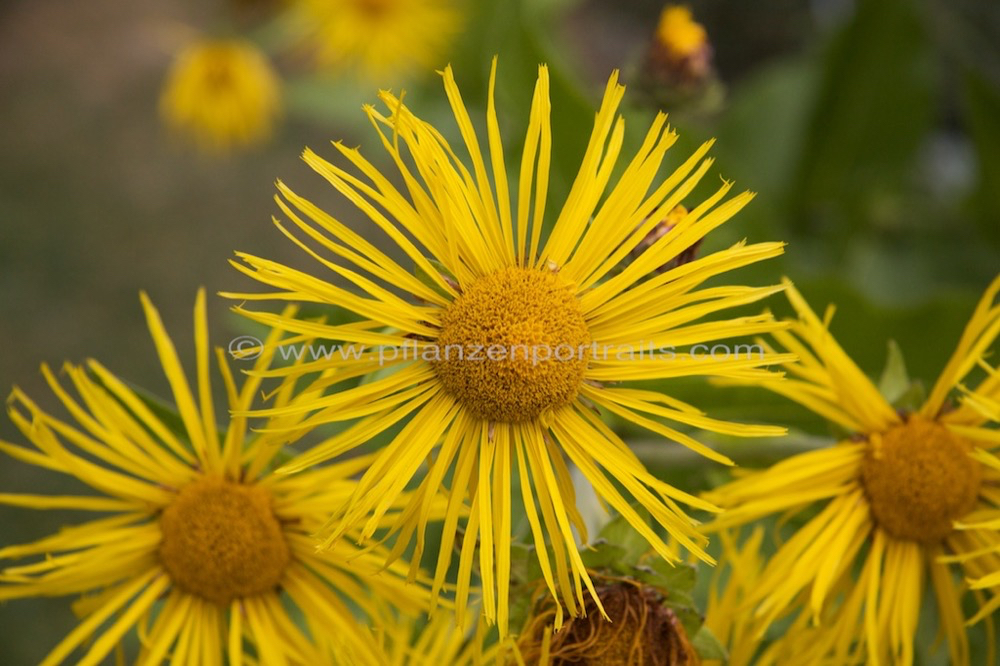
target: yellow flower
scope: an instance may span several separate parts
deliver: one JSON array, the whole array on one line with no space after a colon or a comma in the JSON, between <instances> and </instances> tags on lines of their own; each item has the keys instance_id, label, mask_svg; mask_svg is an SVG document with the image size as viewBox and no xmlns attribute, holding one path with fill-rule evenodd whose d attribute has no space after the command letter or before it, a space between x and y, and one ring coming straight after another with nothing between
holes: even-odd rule
<instances>
[{"instance_id":1,"label":"yellow flower","mask_svg":"<svg viewBox=\"0 0 1000 666\"><path fill-rule=\"evenodd\" d=\"M662 11L656 31L656 40L660 46L664 48L670 60L679 61L693 56L699 53L708 46L707 32L702 25L694 21L690 9L684 6L668 5Z\"/></svg>"},{"instance_id":2,"label":"yellow flower","mask_svg":"<svg viewBox=\"0 0 1000 666\"><path fill-rule=\"evenodd\" d=\"M208 153L224 153L236 148L261 143L270 137L282 107L280 79L263 53L250 42L238 39L226 40L197 41L182 50L177 56L168 74L160 99L160 111L164 121L170 128L192 140L198 148Z\"/></svg>"},{"instance_id":3,"label":"yellow flower","mask_svg":"<svg viewBox=\"0 0 1000 666\"><path fill-rule=\"evenodd\" d=\"M317 554L311 535L330 506L345 502L353 490L352 476L370 461L362 457L293 477L272 475L268 468L290 435L247 438L248 420L237 415L223 433L218 429L212 397L204 292L199 293L195 309L196 385L190 386L157 312L143 294L148 324L180 415L178 424L160 415L132 389L96 361L63 369L80 398L74 398L47 367L41 368L47 381L78 426L47 414L17 388L10 398L9 416L37 450L0 441L0 449L16 459L69 475L97 490L102 495L69 496L1 494L0 503L37 509L75 509L109 513L29 544L0 548L0 560L33 557L34 561L0 569L0 599L85 594L74 609L85 619L50 652L44 664L61 663L81 647L78 664L99 664L129 630L137 627L142 645L138 663L159 665L168 653L176 663L222 663L225 653L234 665L255 657L260 663L325 663L331 641L355 664L380 665L378 646L357 624L350 603L376 616L381 608L368 600L371 591L411 613L427 606L426 588L407 585L397 573L373 575L382 568L385 552L362 552L345 542L327 554ZM240 389L217 349L230 410L245 411L257 391L271 355L262 355ZM298 626L289 614L289 604L300 609L306 626ZM281 386L277 399L282 405L291 396L290 386ZM276 345L281 333L275 329L268 342ZM293 427L288 419L267 425Z\"/></svg>"},{"instance_id":4,"label":"yellow flower","mask_svg":"<svg viewBox=\"0 0 1000 666\"><path fill-rule=\"evenodd\" d=\"M785 663L795 663L790 655L788 662L776 658L777 646L772 646L755 658L758 649L763 643L761 633L764 628L758 618L746 609L747 600L756 588L765 563L765 557L760 551L764 533L759 525L741 545L733 532L724 530L718 535L722 553L719 566L713 574L705 617L705 625L728 651L726 666L775 666ZM702 666L723 666L719 660L704 660ZM725 577L725 585L720 584Z\"/></svg>"},{"instance_id":5,"label":"yellow flower","mask_svg":"<svg viewBox=\"0 0 1000 666\"><path fill-rule=\"evenodd\" d=\"M444 64L446 50L460 29L463 18L455 0L296 0L294 8L303 32L321 66L342 69L359 68L362 74L374 78L412 70L431 70Z\"/></svg>"},{"instance_id":6,"label":"yellow flower","mask_svg":"<svg viewBox=\"0 0 1000 666\"><path fill-rule=\"evenodd\" d=\"M747 377L769 374L760 367L783 358L735 353L726 359L659 350L773 330L777 324L768 315L704 321L710 314L767 297L781 287L716 286L697 289L705 280L783 252L782 243L740 244L658 273L659 269L739 211L753 196L747 192L726 200L727 182L624 268L620 264L689 193L710 167L705 144L666 178L657 177L666 151L676 139L660 114L614 186L608 186L624 140L624 120L615 114L625 90L612 75L576 180L547 238L543 238L551 149L548 70L540 67L516 189L518 203L512 204L494 99L495 61L486 117L489 151L485 158L449 67L443 72L445 88L472 164L467 168L441 134L388 92L380 94L388 112L366 108L406 187L405 194L355 149L334 145L364 176L360 177L307 151L304 159L378 226L416 268L409 270L360 235L279 183L278 204L293 226L277 226L326 268L361 290L363 295L281 264L242 253L237 268L277 291L265 294L229 294L240 299L290 299L332 304L357 313L362 322L339 326L319 325L237 307L238 311L259 322L344 343L348 352L297 367L338 373L284 406L259 412L275 416L309 411L305 424L357 421L282 470L288 474L352 450L382 431L395 433L365 474L349 504L333 518L326 533L327 547L358 525L371 538L385 511L424 465L427 472L416 491L418 505L396 522L397 546L416 540L415 561L423 554L427 504L447 480L449 498L433 591L440 591L456 544L459 548L457 607L464 611L477 551L485 617L508 632L512 502L523 502L548 591L561 600L557 621L583 612L585 587L596 601L598 595L576 548L588 538L565 459L577 466L607 504L625 516L663 558L678 558L629 504L638 501L670 535L705 560L704 540L680 504L711 511L714 507L655 478L599 416L596 406L725 464L731 461L666 422L739 435L767 435L783 430L721 422L660 391L610 384L691 376ZM380 371L373 380L356 387L325 393L335 381ZM461 543L455 544L459 513L467 497L472 508ZM512 498L511 485L518 480L521 498Z\"/></svg>"},{"instance_id":7,"label":"yellow flower","mask_svg":"<svg viewBox=\"0 0 1000 666\"><path fill-rule=\"evenodd\" d=\"M984 360L1000 333L1000 305L993 303L1000 291L1000 277L984 293L951 358L920 410L909 413L896 411L838 345L828 331L832 308L821 321L789 283L786 292L799 317L789 330L772 334L782 347L799 355L800 362L785 367L796 378L779 383L768 379L751 381L799 403L855 435L830 447L798 455L708 493L705 497L728 509L713 524L718 528L744 524L775 513L788 517L815 506L817 512L771 557L747 601L765 628L781 617L798 613L788 634L800 663L844 663L849 658L872 664L911 664L925 573L934 589L942 633L947 637L953 665L970 663L961 602L965 587L954 583L952 565L959 565L981 606L969 623L988 617L1000 604L996 591L1000 581L1000 493L1000 461L988 450L1000 444L1000 432L993 426L1000 421L1000 373ZM962 385L977 367L986 374L974 390ZM957 386L962 394L956 405L949 398ZM979 590L989 590L989 600Z\"/></svg>"}]
</instances>

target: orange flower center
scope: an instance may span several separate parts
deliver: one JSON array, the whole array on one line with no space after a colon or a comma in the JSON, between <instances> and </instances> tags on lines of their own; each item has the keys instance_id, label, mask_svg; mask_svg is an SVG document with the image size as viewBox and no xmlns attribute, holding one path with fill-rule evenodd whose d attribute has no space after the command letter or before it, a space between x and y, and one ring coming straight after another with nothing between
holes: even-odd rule
<instances>
[{"instance_id":1,"label":"orange flower center","mask_svg":"<svg viewBox=\"0 0 1000 666\"><path fill-rule=\"evenodd\" d=\"M862 464L862 479L874 518L881 528L896 538L923 543L938 542L952 531L954 521L969 512L976 504L982 479L981 466L968 455L972 449L969 443L954 434L943 425L912 414L905 423L869 437L869 447Z\"/></svg>"},{"instance_id":2,"label":"orange flower center","mask_svg":"<svg viewBox=\"0 0 1000 666\"><path fill-rule=\"evenodd\" d=\"M273 512L271 492L259 486L239 484L218 478L204 478L183 487L173 502L163 510L160 521L163 537L159 551L161 562L175 584L183 590L221 605L227 605L234 599L256 595L273 589L277 586L290 560L290 553L280 524Z\"/></svg>"},{"instance_id":3,"label":"orange flower center","mask_svg":"<svg viewBox=\"0 0 1000 666\"><path fill-rule=\"evenodd\" d=\"M553 271L515 267L504 269L476 281L443 312L436 356L432 363L445 389L478 417L493 422L520 422L534 419L547 410L568 404L576 397L586 369L591 339L578 299L573 288Z\"/></svg>"}]
</instances>

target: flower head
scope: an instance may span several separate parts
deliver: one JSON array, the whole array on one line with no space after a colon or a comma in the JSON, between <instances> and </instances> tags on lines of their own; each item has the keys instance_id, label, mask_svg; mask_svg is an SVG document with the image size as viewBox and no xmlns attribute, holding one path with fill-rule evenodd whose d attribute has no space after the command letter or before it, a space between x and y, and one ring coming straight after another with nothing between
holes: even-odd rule
<instances>
[{"instance_id":1,"label":"flower head","mask_svg":"<svg viewBox=\"0 0 1000 666\"><path fill-rule=\"evenodd\" d=\"M164 122L179 134L187 137L200 149L208 153L224 153L233 149L263 142L271 136L276 121L281 112L280 80L264 53L248 41L236 39L196 41L183 49L177 56L167 76L160 99L160 109Z\"/></svg>"},{"instance_id":2,"label":"flower head","mask_svg":"<svg viewBox=\"0 0 1000 666\"><path fill-rule=\"evenodd\" d=\"M351 450L383 431L396 433L365 474L349 504L335 515L326 532L328 546L359 525L372 538L387 508L425 465L427 470L416 490L417 504L393 526L400 544L416 540L414 562L423 554L428 501L446 484L449 497L433 590L441 589L455 547L459 548L457 607L465 609L475 557L482 577L484 614L505 635L508 630L512 504L523 503L548 591L559 599L556 623L585 611L585 589L600 609L601 601L577 549L577 540L587 541L587 529L577 508L568 463L575 464L607 503L627 518L662 557L675 561L677 556L630 505L637 501L680 543L706 560L704 540L680 504L710 511L714 507L653 477L600 415L603 409L725 464L727 459L670 424L742 435L772 435L777 429L721 422L658 390L620 386L611 383L693 376L747 377L767 373L760 367L783 357L733 355L714 359L672 351L674 347L769 331L777 325L768 315L705 321L710 314L765 298L781 287L699 286L710 277L782 253L781 243L739 244L664 271L657 270L726 221L751 199L749 192L727 199L728 182L624 267L621 263L687 195L710 167L707 143L668 176L659 174L666 151L676 139L660 114L614 186L610 183L624 140L624 120L615 113L625 90L612 75L577 178L553 225L546 220L551 142L548 71L540 67L513 204L493 97L495 63L486 117L489 151L485 157L450 68L444 70L445 89L471 161L468 167L442 135L389 92L380 96L387 110L366 109L405 186L405 194L356 150L335 143L335 148L363 174L359 176L306 151L305 160L372 220L415 266L407 268L342 223L279 183L278 203L292 226L277 225L326 269L355 286L359 292L265 259L240 253L239 269L277 292L230 295L246 299L298 299L341 306L363 318L359 323L330 327L239 307L238 311L259 322L343 342L357 352L304 364L294 372L323 371L330 376L280 408L262 410L262 416L310 412L304 423L353 422L351 426L283 469L288 474ZM337 380L377 371L376 378L357 387L328 392ZM470 511L461 542L455 540L462 507Z\"/></svg>"},{"instance_id":3,"label":"flower head","mask_svg":"<svg viewBox=\"0 0 1000 666\"><path fill-rule=\"evenodd\" d=\"M293 6L305 35L321 66L345 70L355 68L371 79L412 70L429 70L442 65L444 53L460 29L462 15L456 0L296 0Z\"/></svg>"},{"instance_id":4,"label":"flower head","mask_svg":"<svg viewBox=\"0 0 1000 666\"><path fill-rule=\"evenodd\" d=\"M789 635L796 657L812 664L828 659L868 659L866 663L911 664L925 574L929 576L954 665L970 663L961 602L964 589L953 582L953 565L962 570L981 606L970 622L981 620L1000 607L1000 537L995 529L1000 525L1000 461L989 451L1000 443L996 424L1000 422L1000 372L985 361L1000 332L1000 306L994 302L1000 289L999 277L983 295L953 354L923 405L915 411L896 410L838 345L828 330L832 309L820 320L789 283L786 292L799 317L790 330L773 333L777 342L801 358L786 368L794 378L780 383L766 379L750 381L796 401L852 434L836 445L797 455L710 492L706 497L728 509L713 524L720 528L743 524L773 514L791 516L814 507L818 510L769 560L747 600L764 629L780 617L795 615ZM984 376L973 389L964 385L977 368Z\"/></svg>"},{"instance_id":5,"label":"flower head","mask_svg":"<svg viewBox=\"0 0 1000 666\"><path fill-rule=\"evenodd\" d=\"M708 45L707 33L703 26L695 21L689 8L675 5L668 5L661 13L656 32L656 40L666 51L670 58L678 61L694 56Z\"/></svg>"},{"instance_id":6,"label":"flower head","mask_svg":"<svg viewBox=\"0 0 1000 666\"><path fill-rule=\"evenodd\" d=\"M568 622L560 631L552 633L552 623L556 614L549 599L536 611L515 649L522 662L548 666L580 663L596 666L613 666L631 664L649 664L659 666L694 666L700 663L700 658L677 615L667 606L664 591L628 578L602 580L598 588L598 598L587 600L587 613Z\"/></svg>"},{"instance_id":7,"label":"flower head","mask_svg":"<svg viewBox=\"0 0 1000 666\"><path fill-rule=\"evenodd\" d=\"M370 590L411 613L426 605L426 593L418 586L407 586L395 569L378 577L387 553L363 552L344 542L327 554L318 554L309 535L320 526L327 507L343 502L354 491L352 476L369 462L363 458L316 469L297 477L275 476L268 469L284 444L295 438L288 434L248 437L248 420L237 415L222 432L218 429L210 384L210 361L203 291L195 304L196 384L191 387L156 310L143 294L149 327L177 405L179 424L159 413L150 402L95 361L64 369L80 398L74 398L46 366L42 373L77 425L52 417L16 388L10 399L10 417L37 450L0 441L0 449L19 460L73 476L102 494L97 496L0 495L0 502L35 509L75 509L109 513L33 543L0 547L0 560L45 557L0 569L0 599L87 594L74 608L84 619L48 656L44 664L60 663L80 648L79 664L100 664L128 631L138 627L142 643L140 663L159 664L169 652L179 663L221 663L226 652L232 664L254 656L262 663L327 663L331 640L352 664L380 665L378 644L358 628L351 604L377 617L383 605L372 602ZM271 355L260 356L251 377L239 388L217 349L230 410L245 411L259 387ZM289 615L289 604L301 610L306 627L297 626ZM288 401L291 386L281 386L276 397L280 405ZM282 333L276 329L269 342L277 343Z\"/></svg>"},{"instance_id":8,"label":"flower head","mask_svg":"<svg viewBox=\"0 0 1000 666\"><path fill-rule=\"evenodd\" d=\"M711 72L713 50L706 30L701 24L695 21L689 8L675 5L668 5L662 10L653 40L646 55L646 74L653 82L666 86L693 85L703 83Z\"/></svg>"}]
</instances>

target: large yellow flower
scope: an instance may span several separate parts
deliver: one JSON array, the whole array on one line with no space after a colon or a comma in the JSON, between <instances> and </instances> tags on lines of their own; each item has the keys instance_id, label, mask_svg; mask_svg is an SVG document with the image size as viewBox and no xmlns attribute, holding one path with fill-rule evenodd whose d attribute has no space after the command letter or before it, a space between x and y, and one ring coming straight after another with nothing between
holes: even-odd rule
<instances>
[{"instance_id":1,"label":"large yellow flower","mask_svg":"<svg viewBox=\"0 0 1000 666\"><path fill-rule=\"evenodd\" d=\"M75 525L33 543L0 548L0 559L42 558L0 570L0 599L86 594L74 608L85 619L51 651L43 664L60 664L80 648L77 664L100 664L127 632L137 627L142 644L138 664L160 664L169 653L177 664L243 663L244 657L268 664L327 663L335 647L345 663L381 666L379 646L358 624L350 607L361 607L378 623L386 602L374 603L372 593L412 613L427 605L426 591L391 572L379 575L386 553L361 551L346 543L319 555L309 534L320 526L330 506L343 503L353 491L352 476L370 461L360 458L293 477L272 475L268 468L290 436L247 438L248 420L237 415L222 433L217 426L210 384L210 358L203 293L199 293L195 311L197 386L191 388L155 308L142 296L149 327L180 414L179 428L96 361L63 369L80 396L74 399L46 366L43 375L79 426L52 417L16 388L10 399L10 417L38 450L1 442L0 449L16 459L73 476L104 495L68 496L1 494L0 503L37 509L70 509L105 512L111 515ZM246 411L262 380L252 377L239 388L217 349L230 410ZM289 603L300 610L306 626L299 626L289 613ZM276 399L283 404L290 396L290 386L282 386ZM268 353L255 363L258 373L268 367ZM276 329L269 341L276 345L281 335Z\"/></svg>"},{"instance_id":2,"label":"large yellow flower","mask_svg":"<svg viewBox=\"0 0 1000 666\"><path fill-rule=\"evenodd\" d=\"M311 44L320 65L345 70L356 67L364 75L374 78L414 70L432 70L444 64L446 50L460 29L463 15L458 6L462 0L295 0L293 5L303 33Z\"/></svg>"},{"instance_id":3,"label":"large yellow flower","mask_svg":"<svg viewBox=\"0 0 1000 666\"><path fill-rule=\"evenodd\" d=\"M277 292L229 295L245 299L288 299L338 305L363 317L359 323L332 327L236 308L256 321L353 345L330 358L302 364L293 373L320 370L335 373L283 406L259 412L273 417L312 412L303 423L357 422L282 470L289 474L356 448L381 432L394 433L326 533L328 546L359 525L370 538L398 495L426 465L413 507L395 523L398 549L416 539L415 562L423 554L428 502L444 483L450 495L434 583L435 593L442 587L454 547L460 547L457 605L464 610L477 551L485 617L507 634L512 503L523 503L547 587L571 616L584 609L584 588L598 598L575 544L588 536L577 508L566 457L577 466L607 504L623 514L665 559L678 559L630 504L637 501L679 542L707 561L703 538L680 504L711 511L714 507L653 477L599 414L598 407L726 464L729 460L666 422L738 435L767 435L782 429L725 424L658 390L617 385L622 382L695 376L748 377L768 374L761 366L783 358L752 354L685 355L680 347L775 329L769 315L705 321L706 316L769 296L781 287L699 286L712 277L783 252L781 243L743 244L665 270L666 266L741 209L753 196L747 192L725 200L730 183L687 213L672 215L670 230L656 228L689 194L710 166L706 143L667 177L660 174L665 153L676 139L660 113L613 186L609 186L623 145L625 121L616 113L625 89L611 76L578 176L549 233L544 237L551 145L548 71L540 67L513 204L493 96L495 62L486 117L489 153L485 158L449 67L443 72L445 88L472 164L466 167L439 131L416 116L395 95L381 93L388 112L366 109L405 186L405 194L354 148L334 146L363 176L358 176L307 151L304 160L371 219L416 268L405 268L376 245L281 184L278 204L293 226L277 225L333 276L355 286L361 293L266 259L241 254L240 270ZM372 381L330 393L333 382L376 372ZM459 511L467 497L472 508L461 543L456 544ZM512 497L512 483L520 482L520 497Z\"/></svg>"},{"instance_id":4,"label":"large yellow flower","mask_svg":"<svg viewBox=\"0 0 1000 666\"><path fill-rule=\"evenodd\" d=\"M798 613L788 633L794 644L790 649L801 663L828 663L911 664L925 574L934 589L942 633L947 637L953 665L970 663L961 602L966 587L953 581L953 565L959 566L981 606L970 622L981 620L1000 607L1000 533L1000 462L989 450L1000 444L1000 411L1000 372L985 361L1000 332L1000 306L994 302L1000 289L1000 277L985 292L945 368L922 407L914 412L897 412L846 354L827 331L832 310L821 321L789 283L786 292L799 317L788 331L773 333L778 344L799 355L800 361L786 367L795 378L784 382L754 381L805 406L853 435L834 446L798 455L711 492L706 497L727 509L713 524L719 528L740 525L773 514L789 516L814 507L818 511L770 559L748 599L763 627L788 614ZM962 384L977 369L985 375L973 390ZM950 398L957 387L962 392L956 405Z\"/></svg>"},{"instance_id":5,"label":"large yellow flower","mask_svg":"<svg viewBox=\"0 0 1000 666\"><path fill-rule=\"evenodd\" d=\"M183 49L177 56L167 76L160 99L160 111L165 123L179 134L193 141L198 148L208 153L224 153L233 149L263 142L270 137L282 107L280 79L265 55L252 43L239 39L221 39L194 42Z\"/></svg>"}]
</instances>

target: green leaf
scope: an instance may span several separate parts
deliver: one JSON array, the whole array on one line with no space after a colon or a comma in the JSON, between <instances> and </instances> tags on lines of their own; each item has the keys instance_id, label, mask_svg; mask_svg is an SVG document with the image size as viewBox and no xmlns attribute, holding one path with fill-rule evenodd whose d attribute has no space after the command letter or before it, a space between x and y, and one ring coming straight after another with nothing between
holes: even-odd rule
<instances>
[{"instance_id":1,"label":"green leaf","mask_svg":"<svg viewBox=\"0 0 1000 666\"><path fill-rule=\"evenodd\" d=\"M720 660L724 662L728 661L728 654L725 648L715 635L711 631L708 627L703 624L691 640L692 645L695 649L702 660Z\"/></svg>"},{"instance_id":2,"label":"green leaf","mask_svg":"<svg viewBox=\"0 0 1000 666\"><path fill-rule=\"evenodd\" d=\"M911 382L907 372L902 352L895 340L888 340L888 356L878 384L879 392L892 404L909 389Z\"/></svg>"},{"instance_id":3,"label":"green leaf","mask_svg":"<svg viewBox=\"0 0 1000 666\"><path fill-rule=\"evenodd\" d=\"M602 527L598 537L609 543L619 547L624 552L619 565L626 568L620 573L628 573L628 568L638 562L642 556L650 550L650 545L628 522L624 517L618 516ZM650 514L642 507L635 508L643 520L648 523Z\"/></svg>"},{"instance_id":4,"label":"green leaf","mask_svg":"<svg viewBox=\"0 0 1000 666\"><path fill-rule=\"evenodd\" d=\"M759 192L761 196L739 216L754 216L753 224L744 220L738 230L741 234L758 225L773 227L777 201L795 177L802 149L801 143L806 131L818 84L818 58L813 57L776 64L755 72L734 91L725 114L720 117L717 146L713 150L719 157L720 173L735 179L738 185Z\"/></svg>"},{"instance_id":5,"label":"green leaf","mask_svg":"<svg viewBox=\"0 0 1000 666\"><path fill-rule=\"evenodd\" d=\"M686 563L673 564L658 558L645 564L634 566L630 574L637 580L665 591L669 599L679 603L690 602L692 592L696 582L696 568Z\"/></svg>"},{"instance_id":6,"label":"green leaf","mask_svg":"<svg viewBox=\"0 0 1000 666\"><path fill-rule=\"evenodd\" d=\"M1000 224L997 219L1000 214L1000 120L1000 87L992 83L977 72L969 72L965 77L965 113L976 154L979 180L975 200L981 230L995 243L1000 244Z\"/></svg>"},{"instance_id":7,"label":"green leaf","mask_svg":"<svg viewBox=\"0 0 1000 666\"><path fill-rule=\"evenodd\" d=\"M511 561L511 580L516 583L532 583L543 578L543 575L539 564L535 546L515 541L511 545L510 553Z\"/></svg>"},{"instance_id":8,"label":"green leaf","mask_svg":"<svg viewBox=\"0 0 1000 666\"><path fill-rule=\"evenodd\" d=\"M926 400L926 389L923 381L913 381L907 388L905 392L892 402L893 407L908 412L918 411Z\"/></svg>"},{"instance_id":9,"label":"green leaf","mask_svg":"<svg viewBox=\"0 0 1000 666\"><path fill-rule=\"evenodd\" d=\"M684 604L668 601L664 605L674 612L683 627L685 632L689 637L697 635L699 629L703 626L704 618L695 608L688 604Z\"/></svg>"},{"instance_id":10,"label":"green leaf","mask_svg":"<svg viewBox=\"0 0 1000 666\"><path fill-rule=\"evenodd\" d=\"M933 93L936 74L934 57L917 5L911 0L859 0L853 17L834 41L827 55L825 71L800 159L790 218L806 232L819 227L841 230L835 237L846 242L850 238L849 229L856 230L877 217L877 211L896 210L895 204L912 171L917 153L933 121Z\"/></svg>"},{"instance_id":11,"label":"green leaf","mask_svg":"<svg viewBox=\"0 0 1000 666\"><path fill-rule=\"evenodd\" d=\"M587 547L581 548L581 558L585 566L589 569L615 569L618 564L628 557L626 549L618 545L608 542L603 539L599 539Z\"/></svg>"}]
</instances>

